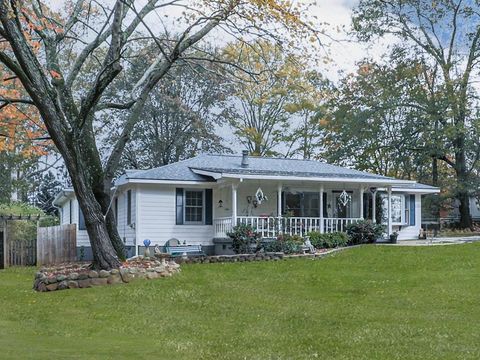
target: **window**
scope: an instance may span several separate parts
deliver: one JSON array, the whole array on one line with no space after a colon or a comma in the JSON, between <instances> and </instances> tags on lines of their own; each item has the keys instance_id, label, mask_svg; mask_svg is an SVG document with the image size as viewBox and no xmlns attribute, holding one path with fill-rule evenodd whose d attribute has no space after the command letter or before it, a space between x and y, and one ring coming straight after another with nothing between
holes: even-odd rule
<instances>
[{"instance_id":1,"label":"window","mask_svg":"<svg viewBox=\"0 0 480 360\"><path fill-rule=\"evenodd\" d=\"M291 193L288 192L284 194L284 214L288 213L295 217L320 217L319 206L319 194L311 192Z\"/></svg>"},{"instance_id":2,"label":"window","mask_svg":"<svg viewBox=\"0 0 480 360\"><path fill-rule=\"evenodd\" d=\"M131 225L132 223L131 214L132 216L132 194L131 190L128 190L127 193L127 225Z\"/></svg>"},{"instance_id":3,"label":"window","mask_svg":"<svg viewBox=\"0 0 480 360\"><path fill-rule=\"evenodd\" d=\"M79 206L79 220L78 229L81 230L86 230L85 219L83 213Z\"/></svg>"},{"instance_id":4,"label":"window","mask_svg":"<svg viewBox=\"0 0 480 360\"><path fill-rule=\"evenodd\" d=\"M204 219L204 190L184 190L184 223L195 223L199 224L203 223Z\"/></svg>"}]
</instances>

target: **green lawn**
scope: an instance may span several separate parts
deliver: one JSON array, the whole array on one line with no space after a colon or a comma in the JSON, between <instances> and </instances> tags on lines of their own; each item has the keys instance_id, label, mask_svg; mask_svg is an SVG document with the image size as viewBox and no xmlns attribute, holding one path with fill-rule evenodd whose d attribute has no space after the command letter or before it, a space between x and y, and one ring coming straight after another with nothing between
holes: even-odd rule
<instances>
[{"instance_id":1,"label":"green lawn","mask_svg":"<svg viewBox=\"0 0 480 360\"><path fill-rule=\"evenodd\" d=\"M7 359L85 359L313 359L480 359L480 244L430 247L402 247L368 246L351 249L321 260L289 260L276 262L184 265L181 274L170 278L109 287L41 293L31 291L33 269L12 269L0 271L0 359Z\"/></svg>"}]
</instances>

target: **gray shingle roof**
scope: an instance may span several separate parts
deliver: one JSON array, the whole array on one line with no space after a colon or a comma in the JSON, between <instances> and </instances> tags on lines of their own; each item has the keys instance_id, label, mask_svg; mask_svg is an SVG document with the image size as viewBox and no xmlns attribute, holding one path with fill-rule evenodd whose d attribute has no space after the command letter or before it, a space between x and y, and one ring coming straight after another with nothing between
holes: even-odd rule
<instances>
[{"instance_id":1,"label":"gray shingle roof","mask_svg":"<svg viewBox=\"0 0 480 360\"><path fill-rule=\"evenodd\" d=\"M214 181L210 177L197 174L191 170L193 169L219 173L223 173L247 175L293 176L302 177L330 177L352 179L362 179L393 180L391 178L311 160L287 159L281 158L249 157L249 165L246 169L241 167L242 156L226 155L218 155L204 154L193 158L164 166L148 170L129 171L118 180L117 185L128 179L203 181Z\"/></svg>"}]
</instances>

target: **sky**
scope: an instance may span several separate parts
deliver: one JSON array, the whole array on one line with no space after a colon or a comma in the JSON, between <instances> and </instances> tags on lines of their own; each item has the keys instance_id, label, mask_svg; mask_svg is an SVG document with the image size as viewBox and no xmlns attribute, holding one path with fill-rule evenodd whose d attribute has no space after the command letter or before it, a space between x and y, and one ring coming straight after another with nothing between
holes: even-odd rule
<instances>
[{"instance_id":1,"label":"sky","mask_svg":"<svg viewBox=\"0 0 480 360\"><path fill-rule=\"evenodd\" d=\"M370 57L374 59L379 59L385 53L386 49L393 41L385 40L368 44L358 42L348 33L351 29L351 18L354 7L358 4L359 0L317 0L317 5L312 9L313 13L317 16L319 21L329 23L325 28L328 35L335 40L325 39L325 46L328 50L331 61L319 70L328 78L333 81L339 80L339 70L347 73L355 71L355 63L366 57ZM337 29L341 30L339 33Z\"/></svg>"}]
</instances>

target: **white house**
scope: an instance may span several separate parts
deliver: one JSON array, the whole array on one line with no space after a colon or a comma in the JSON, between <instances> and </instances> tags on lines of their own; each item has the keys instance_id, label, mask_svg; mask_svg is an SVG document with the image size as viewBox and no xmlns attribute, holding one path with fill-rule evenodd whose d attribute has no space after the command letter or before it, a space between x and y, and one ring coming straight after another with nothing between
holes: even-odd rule
<instances>
[{"instance_id":1,"label":"white house","mask_svg":"<svg viewBox=\"0 0 480 360\"><path fill-rule=\"evenodd\" d=\"M116 181L112 207L117 220L119 233L131 255L143 252L143 239L150 239L152 244L162 246L170 239L175 238L188 245L201 245L206 253L223 253L229 251L227 233L236 224L250 224L265 238L276 237L279 232L304 235L311 231L329 232L345 230L348 224L364 218L371 219L379 203L383 212L382 222L386 224L387 234L397 231L400 239L416 239L421 228L421 195L440 192L438 188L406 180L400 180L345 168L315 161L277 158L253 157L244 151L242 156L222 155L203 155L168 165L148 170L128 171ZM60 208L62 224L74 223L78 225L77 246L82 248L88 258L90 245L82 217L73 191L67 189L58 194L53 203Z\"/></svg>"}]
</instances>

